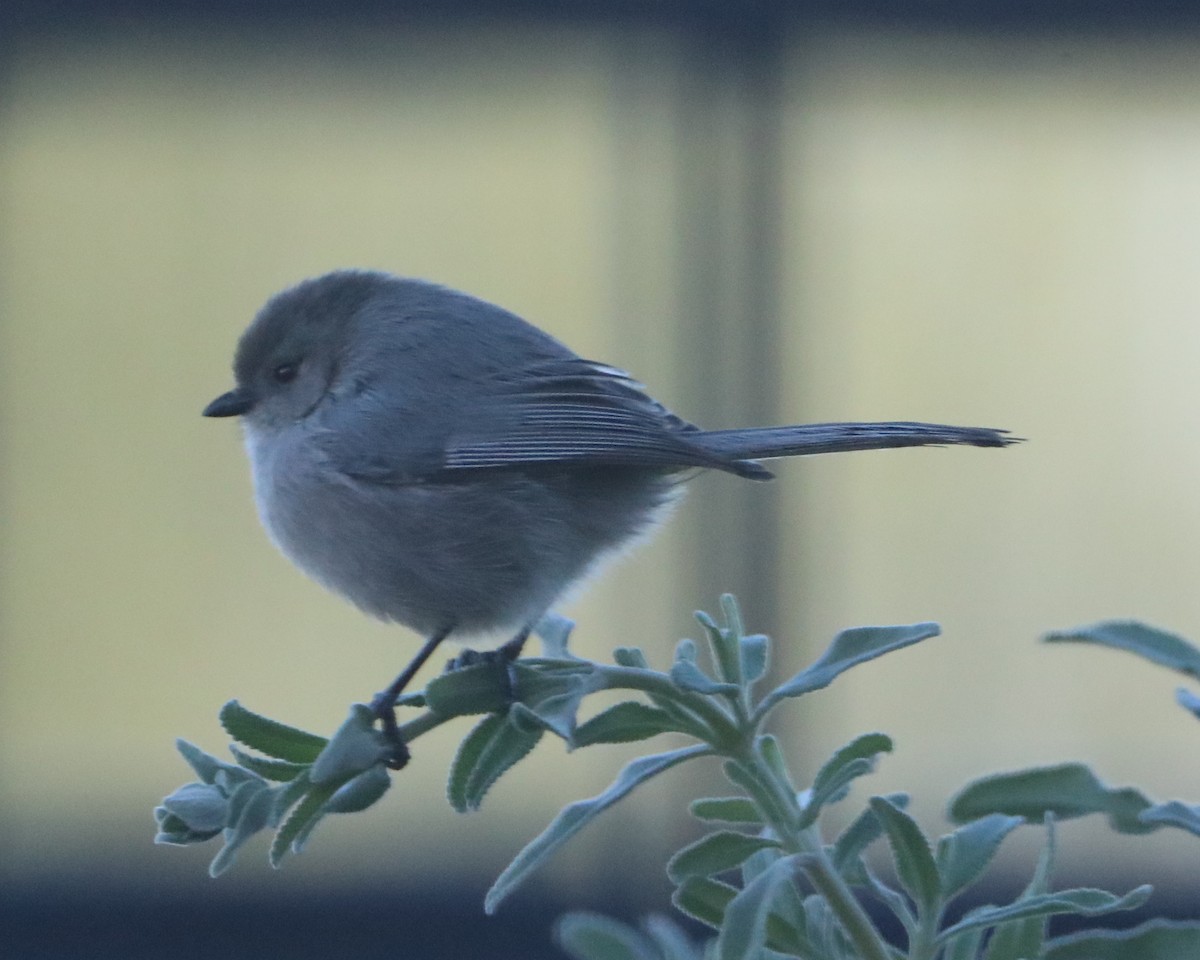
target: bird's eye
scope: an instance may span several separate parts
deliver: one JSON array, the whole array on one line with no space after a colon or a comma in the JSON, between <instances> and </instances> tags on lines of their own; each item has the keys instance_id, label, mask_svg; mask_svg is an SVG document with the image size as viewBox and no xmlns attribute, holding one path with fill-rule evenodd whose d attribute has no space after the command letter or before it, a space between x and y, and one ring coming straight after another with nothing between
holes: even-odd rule
<instances>
[{"instance_id":1,"label":"bird's eye","mask_svg":"<svg viewBox=\"0 0 1200 960\"><path fill-rule=\"evenodd\" d=\"M287 384L294 380L298 372L298 363L283 363L274 368L272 375L275 381L281 384Z\"/></svg>"}]
</instances>

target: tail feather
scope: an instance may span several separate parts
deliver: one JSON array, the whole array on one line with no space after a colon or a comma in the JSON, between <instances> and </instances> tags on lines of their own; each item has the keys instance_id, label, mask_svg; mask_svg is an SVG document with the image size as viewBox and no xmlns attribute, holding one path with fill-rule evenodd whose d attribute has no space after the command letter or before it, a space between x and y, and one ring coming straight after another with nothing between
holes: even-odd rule
<instances>
[{"instance_id":1,"label":"tail feather","mask_svg":"<svg viewBox=\"0 0 1200 960\"><path fill-rule=\"evenodd\" d=\"M984 447L1004 447L1021 441L1004 430L911 422L856 423L852 422L704 431L689 436L689 440L702 448L730 461L731 471L753 478L769 479L770 473L765 468L751 469L743 461L850 451L935 445L970 445Z\"/></svg>"}]
</instances>

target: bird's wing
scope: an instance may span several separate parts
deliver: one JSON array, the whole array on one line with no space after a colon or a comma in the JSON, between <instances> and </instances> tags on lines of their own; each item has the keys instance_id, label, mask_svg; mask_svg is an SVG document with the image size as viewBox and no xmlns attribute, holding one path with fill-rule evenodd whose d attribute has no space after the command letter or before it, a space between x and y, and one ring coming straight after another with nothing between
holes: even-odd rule
<instances>
[{"instance_id":1,"label":"bird's wing","mask_svg":"<svg viewBox=\"0 0 1200 960\"><path fill-rule=\"evenodd\" d=\"M483 384L488 401L496 409L477 424L466 424L448 438L444 459L447 471L539 463L587 461L650 467L716 466L719 459L688 442L687 434L696 430L647 395L638 383L620 369L575 358L556 358L498 374Z\"/></svg>"},{"instance_id":2,"label":"bird's wing","mask_svg":"<svg viewBox=\"0 0 1200 960\"><path fill-rule=\"evenodd\" d=\"M574 357L542 359L518 368L499 371L470 383L469 399L444 411L445 431L425 439L418 477L423 480L452 479L469 471L587 463L669 470L706 467L753 475L766 474L766 469L709 451L688 439L697 430L647 395L636 381L619 369ZM342 464L347 473L383 482L394 482L413 471L396 469L398 465L413 466L410 458L400 465L376 445L370 463Z\"/></svg>"}]
</instances>

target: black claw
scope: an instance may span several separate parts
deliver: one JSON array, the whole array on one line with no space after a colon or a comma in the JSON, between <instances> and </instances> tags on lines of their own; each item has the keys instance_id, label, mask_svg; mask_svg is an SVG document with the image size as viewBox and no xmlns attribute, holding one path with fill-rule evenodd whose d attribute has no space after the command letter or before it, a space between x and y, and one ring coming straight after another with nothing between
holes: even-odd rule
<instances>
[{"instance_id":1,"label":"black claw","mask_svg":"<svg viewBox=\"0 0 1200 960\"><path fill-rule=\"evenodd\" d=\"M411 753L399 730L394 707L394 698L389 698L389 691L377 695L372 702L371 709L380 722L383 734L392 752L386 759L387 768L394 770L403 769L411 759Z\"/></svg>"}]
</instances>

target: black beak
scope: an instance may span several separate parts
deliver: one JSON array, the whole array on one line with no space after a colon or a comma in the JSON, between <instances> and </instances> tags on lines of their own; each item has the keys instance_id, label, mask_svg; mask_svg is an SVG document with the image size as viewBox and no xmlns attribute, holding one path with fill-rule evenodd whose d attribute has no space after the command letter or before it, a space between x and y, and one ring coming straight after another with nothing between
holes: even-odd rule
<instances>
[{"instance_id":1,"label":"black beak","mask_svg":"<svg viewBox=\"0 0 1200 960\"><path fill-rule=\"evenodd\" d=\"M248 412L254 406L255 401L249 391L243 388L239 387L218 397L206 406L201 415L207 417L224 417L239 416Z\"/></svg>"}]
</instances>

